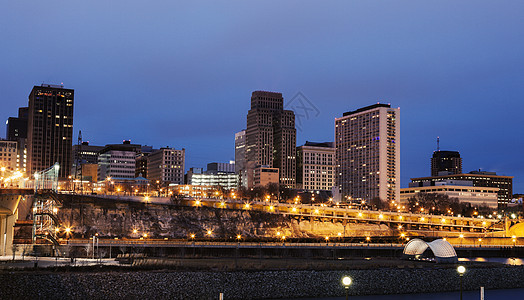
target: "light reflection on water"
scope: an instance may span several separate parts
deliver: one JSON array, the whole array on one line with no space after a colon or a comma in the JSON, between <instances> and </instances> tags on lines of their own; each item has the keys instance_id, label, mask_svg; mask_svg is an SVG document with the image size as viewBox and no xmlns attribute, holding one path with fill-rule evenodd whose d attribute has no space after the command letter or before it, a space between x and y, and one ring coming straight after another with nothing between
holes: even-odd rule
<instances>
[{"instance_id":1,"label":"light reflection on water","mask_svg":"<svg viewBox=\"0 0 524 300\"><path fill-rule=\"evenodd\" d=\"M501 258L493 257L487 258L478 257L474 258L458 258L459 262L494 262L506 264L511 265L524 265L524 259L520 258Z\"/></svg>"}]
</instances>

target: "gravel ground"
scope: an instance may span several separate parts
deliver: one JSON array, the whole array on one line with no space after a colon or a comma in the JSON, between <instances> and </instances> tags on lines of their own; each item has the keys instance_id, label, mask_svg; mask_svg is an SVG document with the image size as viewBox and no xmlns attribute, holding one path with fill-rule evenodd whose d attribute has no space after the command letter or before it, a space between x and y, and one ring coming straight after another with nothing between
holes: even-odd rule
<instances>
[{"instance_id":1,"label":"gravel ground","mask_svg":"<svg viewBox=\"0 0 524 300\"><path fill-rule=\"evenodd\" d=\"M107 271L93 272L5 271L0 273L0 299L155 299L218 299L219 292L224 292L224 299L256 299L306 297L335 297L344 295L344 290L340 282L344 275L352 276L354 282L350 289L352 295L438 292L459 290L459 278L454 268L436 268L408 269L389 268L370 270L324 271L295 271L291 270L273 271L200 272L180 271ZM524 267L509 266L486 268L469 268L464 277L464 290L478 289L481 285L488 289L524 288Z\"/></svg>"}]
</instances>

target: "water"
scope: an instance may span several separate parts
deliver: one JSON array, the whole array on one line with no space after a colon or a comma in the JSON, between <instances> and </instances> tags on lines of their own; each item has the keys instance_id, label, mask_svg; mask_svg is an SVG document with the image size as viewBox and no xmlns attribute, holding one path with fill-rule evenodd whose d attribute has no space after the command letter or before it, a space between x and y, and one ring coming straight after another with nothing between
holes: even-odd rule
<instances>
[{"instance_id":1,"label":"water","mask_svg":"<svg viewBox=\"0 0 524 300\"><path fill-rule=\"evenodd\" d=\"M409 294L383 295L355 296L349 296L349 300L415 300L419 299L428 300L455 300L459 299L460 292L456 291L456 292L431 293ZM485 290L484 297L485 300L494 300L503 299L507 300L514 299L524 299L524 289L520 288L518 289L488 290ZM463 292L463 300L480 300L480 290L475 291L467 291ZM334 297L330 298L301 298L301 300L341 300L346 298L344 297Z\"/></svg>"},{"instance_id":2,"label":"water","mask_svg":"<svg viewBox=\"0 0 524 300\"><path fill-rule=\"evenodd\" d=\"M476 258L458 258L459 262L496 262L511 265L524 265L524 259L520 258L504 258L492 257L486 258L478 257Z\"/></svg>"}]
</instances>

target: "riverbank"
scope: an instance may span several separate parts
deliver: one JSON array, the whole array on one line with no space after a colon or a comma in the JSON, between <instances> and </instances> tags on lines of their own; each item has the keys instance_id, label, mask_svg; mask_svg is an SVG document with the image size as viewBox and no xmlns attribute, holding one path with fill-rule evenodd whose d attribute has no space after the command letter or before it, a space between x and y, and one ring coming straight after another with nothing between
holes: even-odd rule
<instances>
[{"instance_id":1,"label":"riverbank","mask_svg":"<svg viewBox=\"0 0 524 300\"><path fill-rule=\"evenodd\" d=\"M139 268L91 267L87 269L71 269L15 270L5 270L0 272L0 289L4 299L50 298L73 299L122 299L154 298L181 299L217 299L220 292L224 293L225 299L267 299L313 297L340 297L344 295L344 290L340 283L342 276L349 275L354 279L350 291L351 295L418 293L431 293L459 290L459 278L454 265L421 264L407 265L369 265L364 262L347 265L338 270L318 269L292 269L298 262L286 261L289 269L259 270L254 268L235 271L213 270L203 270L197 271L162 268L158 265L156 269ZM490 289L524 288L524 267L495 264L486 264L472 263L466 265L467 271L464 277L464 290L478 290L480 286Z\"/></svg>"}]
</instances>

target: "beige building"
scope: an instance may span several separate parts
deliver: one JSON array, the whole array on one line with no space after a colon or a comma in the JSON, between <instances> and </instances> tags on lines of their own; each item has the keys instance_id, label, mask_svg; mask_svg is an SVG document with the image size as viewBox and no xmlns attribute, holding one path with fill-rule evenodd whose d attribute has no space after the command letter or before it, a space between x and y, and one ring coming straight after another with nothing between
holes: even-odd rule
<instances>
[{"instance_id":1,"label":"beige building","mask_svg":"<svg viewBox=\"0 0 524 300\"><path fill-rule=\"evenodd\" d=\"M399 108L391 108L389 104L377 104L344 113L343 117L335 119L336 172L336 186L341 197L340 201L361 200L369 201L377 197L384 201L397 201L400 197L400 137Z\"/></svg>"},{"instance_id":2,"label":"beige building","mask_svg":"<svg viewBox=\"0 0 524 300\"><path fill-rule=\"evenodd\" d=\"M273 168L262 166L261 166L254 169L254 186L260 186L264 187L271 183L279 184L279 169L277 168Z\"/></svg>"},{"instance_id":3,"label":"beige building","mask_svg":"<svg viewBox=\"0 0 524 300\"><path fill-rule=\"evenodd\" d=\"M98 182L98 164L83 164L82 167L82 174L83 180L87 180L90 182Z\"/></svg>"},{"instance_id":4,"label":"beige building","mask_svg":"<svg viewBox=\"0 0 524 300\"><path fill-rule=\"evenodd\" d=\"M151 153L147 158L147 177L151 182L160 181L160 183L165 183L184 184L185 153L185 149L180 150L176 150L172 148L162 148Z\"/></svg>"},{"instance_id":5,"label":"beige building","mask_svg":"<svg viewBox=\"0 0 524 300\"><path fill-rule=\"evenodd\" d=\"M437 186L430 186L418 187L402 188L400 191L400 200L401 204L406 204L409 198L413 197L419 193L435 193L449 196L451 198L457 198L460 203L470 203L473 207L486 206L496 209L498 206L498 196L499 188L487 187L459 186L453 185L441 185Z\"/></svg>"},{"instance_id":6,"label":"beige building","mask_svg":"<svg viewBox=\"0 0 524 300\"><path fill-rule=\"evenodd\" d=\"M512 198L513 194L512 184L513 180L513 176L502 176L498 175L494 172L488 172L478 170L480 171L472 171L468 173L447 175L415 178L411 178L410 187L425 186L432 186L436 185L441 181L449 180L470 181L474 187L496 187L500 189L498 193L498 204L500 208L505 208Z\"/></svg>"},{"instance_id":7,"label":"beige building","mask_svg":"<svg viewBox=\"0 0 524 300\"><path fill-rule=\"evenodd\" d=\"M308 191L321 190L331 190L335 183L335 152L334 143L331 142L321 143L306 142L306 144L297 148L297 187Z\"/></svg>"},{"instance_id":8,"label":"beige building","mask_svg":"<svg viewBox=\"0 0 524 300\"><path fill-rule=\"evenodd\" d=\"M0 167L8 171L19 171L19 155L17 149L17 141L8 141L0 140Z\"/></svg>"}]
</instances>

